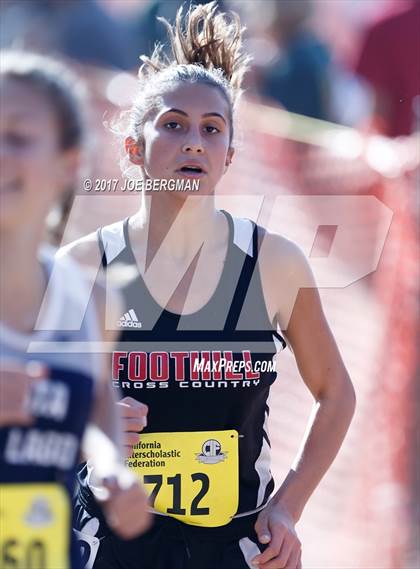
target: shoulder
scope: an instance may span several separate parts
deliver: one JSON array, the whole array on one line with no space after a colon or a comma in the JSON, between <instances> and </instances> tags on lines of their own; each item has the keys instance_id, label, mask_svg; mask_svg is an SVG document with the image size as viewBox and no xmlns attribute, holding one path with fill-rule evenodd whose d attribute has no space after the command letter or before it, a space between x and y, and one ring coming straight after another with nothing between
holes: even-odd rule
<instances>
[{"instance_id":1,"label":"shoulder","mask_svg":"<svg viewBox=\"0 0 420 569\"><path fill-rule=\"evenodd\" d=\"M286 330L294 307L299 290L303 288L316 288L315 280L308 259L302 250L297 244L283 236L259 228L260 238L260 245L258 263L262 287L267 310L270 318L274 319L282 330Z\"/></svg>"},{"instance_id":2,"label":"shoulder","mask_svg":"<svg viewBox=\"0 0 420 569\"><path fill-rule=\"evenodd\" d=\"M308 258L300 247L294 242L279 234L273 233L259 228L260 236L260 243L259 262L263 279L276 279L287 280L290 285L292 281L300 280L302 286L315 286L314 280Z\"/></svg>"},{"instance_id":3,"label":"shoulder","mask_svg":"<svg viewBox=\"0 0 420 569\"><path fill-rule=\"evenodd\" d=\"M71 256L84 266L97 268L102 265L102 256L106 251L106 264L108 265L116 258L117 258L127 245L126 241L125 224L126 220L120 220L116 222L102 227L96 231L85 236L61 248L58 253L58 256Z\"/></svg>"},{"instance_id":4,"label":"shoulder","mask_svg":"<svg viewBox=\"0 0 420 569\"><path fill-rule=\"evenodd\" d=\"M55 256L56 260L58 266L67 265L78 266L83 274L86 285L87 294L93 299L96 311L100 329L108 340L115 338L116 333L111 330L107 330L106 322L116 322L122 311L123 302L115 284L113 286L105 276L102 270L102 252L98 240L97 231L72 242L58 250Z\"/></svg>"},{"instance_id":5,"label":"shoulder","mask_svg":"<svg viewBox=\"0 0 420 569\"><path fill-rule=\"evenodd\" d=\"M96 231L68 244L57 251L56 256L56 260L65 260L67 259L75 261L85 267L94 267L98 268L101 263L101 254Z\"/></svg>"}]
</instances>

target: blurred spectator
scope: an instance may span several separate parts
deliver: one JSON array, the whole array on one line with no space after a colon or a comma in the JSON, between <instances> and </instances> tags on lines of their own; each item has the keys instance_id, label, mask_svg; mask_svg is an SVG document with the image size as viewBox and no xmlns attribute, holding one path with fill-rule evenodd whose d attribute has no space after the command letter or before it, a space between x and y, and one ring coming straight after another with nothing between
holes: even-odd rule
<instances>
[{"instance_id":1,"label":"blurred spectator","mask_svg":"<svg viewBox=\"0 0 420 569\"><path fill-rule=\"evenodd\" d=\"M408 5L404 3L406 8L378 22L368 29L364 43L357 66L357 72L368 81L374 91L375 98L374 119L374 128L387 135L393 137L411 134L414 130L418 130L420 110L420 0L414 0Z\"/></svg>"},{"instance_id":2,"label":"blurred spectator","mask_svg":"<svg viewBox=\"0 0 420 569\"><path fill-rule=\"evenodd\" d=\"M1 47L23 48L51 54L63 55L81 62L112 68L125 69L135 68L137 61L133 39L128 28L121 22L115 19L94 0L33 0L29 2L18 0L6 0L1 2Z\"/></svg>"},{"instance_id":3,"label":"blurred spectator","mask_svg":"<svg viewBox=\"0 0 420 569\"><path fill-rule=\"evenodd\" d=\"M263 95L276 101L290 111L320 119L329 119L329 87L330 55L329 50L306 25L307 20L311 13L313 6L311 0L285 0L280 2L270 3L272 14L271 21L266 31L278 47L276 56L261 70L260 83L260 90Z\"/></svg>"}]
</instances>

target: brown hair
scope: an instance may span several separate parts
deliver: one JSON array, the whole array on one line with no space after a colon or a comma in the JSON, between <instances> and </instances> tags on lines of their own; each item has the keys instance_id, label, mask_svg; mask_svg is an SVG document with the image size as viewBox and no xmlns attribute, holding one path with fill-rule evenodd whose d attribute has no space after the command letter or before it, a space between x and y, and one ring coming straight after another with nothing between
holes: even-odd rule
<instances>
[{"instance_id":1,"label":"brown hair","mask_svg":"<svg viewBox=\"0 0 420 569\"><path fill-rule=\"evenodd\" d=\"M243 77L248 67L251 58L242 52L242 34L244 30L236 13L230 12L230 19L226 13L217 13L217 1L204 5L191 6L184 17L182 6L177 12L175 24L171 25L165 18L158 18L166 27L170 41L172 57L165 56L163 46L158 44L150 57L140 56L143 63L139 70L140 94L131 110L130 133L135 139L141 139L145 120L156 107L161 91L179 81L185 82L205 84L219 89L229 104L230 141L233 137L233 111L239 94Z\"/></svg>"}]
</instances>

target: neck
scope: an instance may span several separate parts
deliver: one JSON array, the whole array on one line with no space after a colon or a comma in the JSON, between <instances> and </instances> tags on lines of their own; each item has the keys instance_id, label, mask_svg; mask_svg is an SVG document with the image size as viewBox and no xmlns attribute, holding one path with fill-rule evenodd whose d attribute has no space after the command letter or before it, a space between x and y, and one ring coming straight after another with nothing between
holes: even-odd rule
<instances>
[{"instance_id":1,"label":"neck","mask_svg":"<svg viewBox=\"0 0 420 569\"><path fill-rule=\"evenodd\" d=\"M197 243L205 243L211 240L215 243L220 232L221 226L225 223L222 215L215 209L214 196L191 196L186 199L174 199L172 195L167 193L161 195L151 196L147 195L143 197L142 207L132 220L132 227L135 233L141 233L143 237L147 239L147 246L144 261L146 269L159 249L172 257L181 261L197 251Z\"/></svg>"},{"instance_id":2,"label":"neck","mask_svg":"<svg viewBox=\"0 0 420 569\"><path fill-rule=\"evenodd\" d=\"M20 227L16 232L2 231L0 235L0 252L2 267L0 274L0 320L20 331L30 331L35 323L45 288L45 280L40 263L37 258L37 254L42 235L42 230L36 231Z\"/></svg>"}]
</instances>

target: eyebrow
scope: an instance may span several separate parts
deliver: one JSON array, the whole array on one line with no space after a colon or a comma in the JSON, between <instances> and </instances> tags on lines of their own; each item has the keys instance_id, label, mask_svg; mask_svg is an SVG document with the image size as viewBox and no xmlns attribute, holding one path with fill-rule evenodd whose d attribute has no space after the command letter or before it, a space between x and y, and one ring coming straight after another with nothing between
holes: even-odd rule
<instances>
[{"instance_id":1,"label":"eyebrow","mask_svg":"<svg viewBox=\"0 0 420 569\"><path fill-rule=\"evenodd\" d=\"M173 113L177 113L186 117L190 116L184 111L179 109L174 108L170 108L162 114ZM224 123L226 123L226 119L220 113L214 112L210 112L202 115L204 117L217 117L221 119Z\"/></svg>"}]
</instances>

